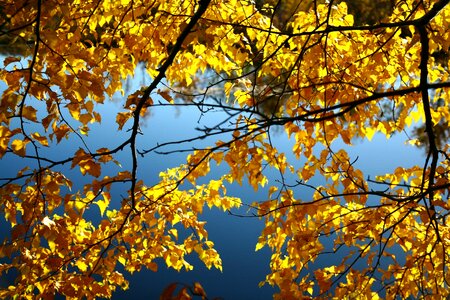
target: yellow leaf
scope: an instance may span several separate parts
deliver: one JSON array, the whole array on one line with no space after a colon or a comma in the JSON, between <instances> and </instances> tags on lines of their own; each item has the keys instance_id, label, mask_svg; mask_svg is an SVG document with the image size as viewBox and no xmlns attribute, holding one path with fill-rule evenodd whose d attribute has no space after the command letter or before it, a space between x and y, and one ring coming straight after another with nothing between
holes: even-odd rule
<instances>
[{"instance_id":1,"label":"yellow leaf","mask_svg":"<svg viewBox=\"0 0 450 300\"><path fill-rule=\"evenodd\" d=\"M371 127L366 127L364 128L365 134L365 135L369 141L371 141L376 132L376 129L375 129Z\"/></svg>"},{"instance_id":2,"label":"yellow leaf","mask_svg":"<svg viewBox=\"0 0 450 300\"><path fill-rule=\"evenodd\" d=\"M19 140L14 140L11 145L13 152L23 157L26 153L26 147L27 141Z\"/></svg>"},{"instance_id":3,"label":"yellow leaf","mask_svg":"<svg viewBox=\"0 0 450 300\"><path fill-rule=\"evenodd\" d=\"M98 206L100 210L101 216L103 216L105 211L109 204L110 203L104 200L100 200L96 202L95 202Z\"/></svg>"},{"instance_id":4,"label":"yellow leaf","mask_svg":"<svg viewBox=\"0 0 450 300\"><path fill-rule=\"evenodd\" d=\"M0 125L0 158L3 156L6 151L8 147L9 141L11 137L13 134L7 127L3 126Z\"/></svg>"},{"instance_id":5,"label":"yellow leaf","mask_svg":"<svg viewBox=\"0 0 450 300\"><path fill-rule=\"evenodd\" d=\"M87 271L88 267L88 264L86 263L84 258L81 258L76 261L76 265L80 271L84 272Z\"/></svg>"},{"instance_id":6,"label":"yellow leaf","mask_svg":"<svg viewBox=\"0 0 450 300\"><path fill-rule=\"evenodd\" d=\"M259 242L257 243L255 249L255 251L257 251L261 249L265 246L266 242L265 240L261 242Z\"/></svg>"},{"instance_id":7,"label":"yellow leaf","mask_svg":"<svg viewBox=\"0 0 450 300\"><path fill-rule=\"evenodd\" d=\"M269 188L268 197L271 198L273 194L274 193L277 191L278 191L278 187L274 186L272 186Z\"/></svg>"},{"instance_id":8,"label":"yellow leaf","mask_svg":"<svg viewBox=\"0 0 450 300\"><path fill-rule=\"evenodd\" d=\"M120 264L121 263L124 267L126 264L126 260L123 256L119 256L118 260Z\"/></svg>"},{"instance_id":9,"label":"yellow leaf","mask_svg":"<svg viewBox=\"0 0 450 300\"><path fill-rule=\"evenodd\" d=\"M67 106L68 110L71 115L75 120L79 120L80 112L80 108L78 104L74 103L69 103ZM84 98L80 97L80 101L83 101ZM74 92L76 93L80 92L78 91L80 90L76 91Z\"/></svg>"},{"instance_id":10,"label":"yellow leaf","mask_svg":"<svg viewBox=\"0 0 450 300\"><path fill-rule=\"evenodd\" d=\"M242 107L247 104L251 99L251 95L248 93L241 90L238 90L234 92L234 96L236 100L240 107Z\"/></svg>"},{"instance_id":11,"label":"yellow leaf","mask_svg":"<svg viewBox=\"0 0 450 300\"><path fill-rule=\"evenodd\" d=\"M224 91L227 98L229 98L231 90L234 84L233 83L228 81L228 83L227 81L224 85Z\"/></svg>"},{"instance_id":12,"label":"yellow leaf","mask_svg":"<svg viewBox=\"0 0 450 300\"><path fill-rule=\"evenodd\" d=\"M174 225L180 222L181 220L181 218L178 213L175 213L173 216L173 218L171 224Z\"/></svg>"},{"instance_id":13,"label":"yellow leaf","mask_svg":"<svg viewBox=\"0 0 450 300\"><path fill-rule=\"evenodd\" d=\"M32 136L32 137L42 145L45 146L49 146L47 137L43 136L42 136L37 132L30 135Z\"/></svg>"},{"instance_id":14,"label":"yellow leaf","mask_svg":"<svg viewBox=\"0 0 450 300\"><path fill-rule=\"evenodd\" d=\"M175 239L178 239L178 233L177 229L173 228L171 229L167 232L175 237Z\"/></svg>"},{"instance_id":15,"label":"yellow leaf","mask_svg":"<svg viewBox=\"0 0 450 300\"><path fill-rule=\"evenodd\" d=\"M348 26L352 26L354 22L354 18L353 15L347 14L344 18L344 25Z\"/></svg>"},{"instance_id":16,"label":"yellow leaf","mask_svg":"<svg viewBox=\"0 0 450 300\"><path fill-rule=\"evenodd\" d=\"M75 207L78 211L83 212L86 207L87 203L86 203L81 199L77 199L75 202Z\"/></svg>"}]
</instances>

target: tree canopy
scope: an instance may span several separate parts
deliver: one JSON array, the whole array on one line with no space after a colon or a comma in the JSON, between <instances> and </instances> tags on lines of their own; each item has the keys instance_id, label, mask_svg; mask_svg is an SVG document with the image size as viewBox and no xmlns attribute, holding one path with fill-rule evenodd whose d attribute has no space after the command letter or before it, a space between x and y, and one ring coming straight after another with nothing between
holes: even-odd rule
<instances>
[{"instance_id":1,"label":"tree canopy","mask_svg":"<svg viewBox=\"0 0 450 300\"><path fill-rule=\"evenodd\" d=\"M115 289L129 287L121 270L132 273L146 267L157 272L158 258L176 270L193 268L186 256L195 252L208 268L221 268L221 259L208 235L202 216L204 207L216 207L226 212L246 205L250 216L259 217L265 226L256 244L256 250L266 247L272 251L269 274L260 283L278 287L275 299L329 298L362 299L450 296L450 260L449 193L450 151L447 138L450 100L449 62L450 32L450 5L448 0L415 0L383 1L384 8L357 7L356 1L289 1L213 0L183 1L102 0L92 1L19 0L0 2L0 41L3 64L0 75L3 84L0 106L0 156L2 163L19 158L29 164L25 169L2 168L0 179L0 211L10 228L0 246L0 277L11 271L18 275L12 285L0 288L0 298L52 298L56 293L71 298L111 297ZM369 141L376 135L390 136L409 133L408 147L426 146L424 159L413 166L395 165L389 174L366 174L347 149L357 141ZM173 142L175 150L162 143L146 144L141 124L156 107L195 107L205 115L221 111L215 125L198 127L198 135ZM102 127L101 107L115 96L124 107L115 115L116 129L127 137L101 146L89 144L88 138L93 126ZM161 172L158 184L148 185L138 165L145 157L157 152L169 155L173 152L186 153L186 163ZM247 183L255 189L267 189L267 199L241 199L227 195L227 187L235 183ZM151 76L151 83L130 92L125 82L140 66ZM295 142L292 149L281 149L271 141L274 134L285 135ZM340 262L318 267L313 263L322 256L337 256ZM224 166L219 178L207 177L216 165ZM197 295L206 296L200 283L191 288ZM278 181L267 180L268 171L277 171ZM118 196L112 192L117 187L126 187L127 193ZM93 220L91 207L98 207L99 223ZM189 146L206 138L208 147ZM323 185L312 185L311 178L323 178ZM190 298L185 289L177 297L181 299ZM63 145L71 145L71 151L60 153ZM84 175L82 183L75 181L77 173ZM164 297L171 298L172 288L167 289Z\"/></svg>"}]
</instances>

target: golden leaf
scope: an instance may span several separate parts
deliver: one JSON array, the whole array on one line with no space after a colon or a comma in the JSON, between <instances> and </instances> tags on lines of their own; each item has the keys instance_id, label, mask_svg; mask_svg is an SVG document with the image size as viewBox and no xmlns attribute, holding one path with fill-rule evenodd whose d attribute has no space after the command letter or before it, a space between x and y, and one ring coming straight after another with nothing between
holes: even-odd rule
<instances>
[{"instance_id":1,"label":"golden leaf","mask_svg":"<svg viewBox=\"0 0 450 300\"><path fill-rule=\"evenodd\" d=\"M158 94L168 102L170 103L174 103L174 101L172 97L170 95L168 91L159 91Z\"/></svg>"},{"instance_id":2,"label":"golden leaf","mask_svg":"<svg viewBox=\"0 0 450 300\"><path fill-rule=\"evenodd\" d=\"M11 146L14 152L15 153L23 157L26 153L26 147L27 141L19 140L14 140L11 144Z\"/></svg>"},{"instance_id":3,"label":"golden leaf","mask_svg":"<svg viewBox=\"0 0 450 300\"><path fill-rule=\"evenodd\" d=\"M22 116L27 119L34 122L37 122L37 117L36 115L37 111L34 107L30 106L28 106L24 105L22 109Z\"/></svg>"},{"instance_id":4,"label":"golden leaf","mask_svg":"<svg viewBox=\"0 0 450 300\"><path fill-rule=\"evenodd\" d=\"M132 113L130 112L119 112L116 116L116 122L119 126L119 130L122 130L123 127L128 120L132 117Z\"/></svg>"},{"instance_id":5,"label":"golden leaf","mask_svg":"<svg viewBox=\"0 0 450 300\"><path fill-rule=\"evenodd\" d=\"M3 62L4 63L4 67L5 67L14 62L18 62L22 59L19 57L13 57L9 56L11 57L6 57Z\"/></svg>"}]
</instances>

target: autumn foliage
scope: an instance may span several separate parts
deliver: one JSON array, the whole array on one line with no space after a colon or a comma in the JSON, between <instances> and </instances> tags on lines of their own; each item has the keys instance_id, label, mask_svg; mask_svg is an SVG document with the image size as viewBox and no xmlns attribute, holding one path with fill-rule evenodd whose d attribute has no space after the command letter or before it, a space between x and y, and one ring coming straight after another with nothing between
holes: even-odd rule
<instances>
[{"instance_id":1,"label":"autumn foliage","mask_svg":"<svg viewBox=\"0 0 450 300\"><path fill-rule=\"evenodd\" d=\"M446 127L450 114L449 48L450 44L450 6L448 0L393 1L370 20L348 13L359 9L339 1L283 1L218 0L178 1L110 1L0 0L0 40L3 65L0 71L2 83L0 109L0 163L21 159L29 165L24 169L2 168L0 178L0 211L9 227L0 246L0 274L17 273L14 283L0 288L0 298L52 298L56 293L71 298L111 297L117 288L129 288L121 269L131 273L146 268L157 271L159 260L177 270L194 268L186 257L194 252L208 268L221 268L221 259L208 235L201 213L206 206L231 211L245 204L251 216L257 216L266 224L256 244L256 250L267 247L271 249L270 272L261 282L278 287L275 299L329 298L352 299L450 297L450 229L447 219L450 213L449 189L450 147L436 128ZM191 150L185 164L161 172L158 184L147 185L138 163L147 156L164 149L162 144L144 145L141 123L155 107L195 107L205 113L221 111L223 117L213 126L199 128L199 135L181 140L179 151ZM376 135L391 136L411 131L414 126L423 128L421 136L410 136L408 147L425 146L426 156L414 166L392 165L390 174L367 174L347 150L355 141L370 140ZM102 126L101 106L118 97L123 108L115 117L117 129L127 138L97 147L86 142L93 126ZM227 195L227 187L235 183L248 183L256 190L265 188L268 192L266 199L239 199ZM141 89L128 91L125 80L141 67L153 80ZM272 141L273 134L286 135L295 143L292 149L279 149ZM317 267L314 262L322 256L335 256L339 262ZM208 137L209 147L192 149L188 144ZM207 177L216 165L226 166L220 178ZM278 181L266 178L269 171L278 173ZM71 145L70 152L60 153L60 145ZM311 184L311 178L323 178L321 186ZM84 175L82 185L73 178L75 173ZM112 190L125 187L127 192L118 196ZM100 221L96 223L92 216L93 206ZM203 298L204 290L198 283L197 290Z\"/></svg>"}]
</instances>

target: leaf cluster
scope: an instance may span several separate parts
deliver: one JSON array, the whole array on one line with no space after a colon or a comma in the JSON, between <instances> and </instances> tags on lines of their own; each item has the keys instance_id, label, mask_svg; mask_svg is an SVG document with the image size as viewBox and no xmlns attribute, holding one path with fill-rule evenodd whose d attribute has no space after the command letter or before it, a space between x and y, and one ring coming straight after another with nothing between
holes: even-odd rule
<instances>
[{"instance_id":1,"label":"leaf cluster","mask_svg":"<svg viewBox=\"0 0 450 300\"><path fill-rule=\"evenodd\" d=\"M129 288L121 269L131 273L147 268L156 272L160 261L177 270L192 270L188 257L195 253L208 268L222 268L221 259L208 234L202 214L205 207L217 208L233 215L241 205L249 209L246 217L258 217L265 224L255 248L271 249L270 272L262 283L279 287L274 299L303 299L320 297L385 299L449 296L449 192L450 151L444 127L450 117L449 65L435 54L448 51L450 44L450 6L448 0L391 1L375 14L372 6L338 1L298 1L255 3L243 0L159 1L61 1L22 0L0 2L0 45L18 45L5 51L0 79L4 84L0 105L0 159L5 162L26 161L28 166L7 168L0 177L0 212L10 227L0 246L0 274L17 273L14 283L0 289L0 298L52 298L56 293L71 298L110 298L117 288ZM414 125L423 128L419 138L408 138L409 148L427 143L425 158L413 166L395 165L385 174L368 174L348 149L357 141L408 133ZM163 107L194 108L204 117L219 112L213 123L199 123L196 135L172 141L146 145L144 121L154 109ZM124 135L107 145L98 145L89 134L106 123L100 109L115 97L122 105L114 117L116 130ZM158 181L150 184L139 166L145 158L187 152L185 163L160 172ZM267 189L266 199L239 199L226 193L234 185L249 185L255 190ZM130 91L126 83L140 65L151 79L149 83ZM275 132L292 140L292 149L280 149L275 141ZM167 299L175 295L176 284L162 292ZM194 284L193 293L206 298L202 286ZM219 164L222 172L216 179L208 177ZM189 290L187 286L174 296L182 299ZM320 260L329 256L338 257L337 262ZM314 184L316 178L322 178L324 183Z\"/></svg>"}]
</instances>

